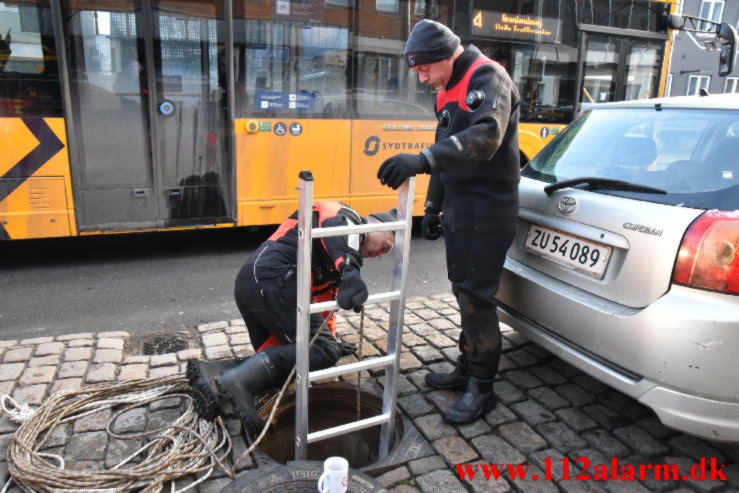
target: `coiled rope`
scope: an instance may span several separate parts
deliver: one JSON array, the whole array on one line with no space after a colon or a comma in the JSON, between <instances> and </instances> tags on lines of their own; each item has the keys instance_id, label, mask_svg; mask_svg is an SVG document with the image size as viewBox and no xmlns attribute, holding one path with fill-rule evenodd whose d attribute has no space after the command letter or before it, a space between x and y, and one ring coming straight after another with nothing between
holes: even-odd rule
<instances>
[{"instance_id":1,"label":"coiled rope","mask_svg":"<svg viewBox=\"0 0 739 493\"><path fill-rule=\"evenodd\" d=\"M211 422L199 418L194 408L187 379L181 375L170 376L147 380L96 384L73 391L58 391L33 411L26 404L19 406L10 396L4 396L0 402L4 411L15 421L21 424L8 448L7 458L9 471L13 480L23 489L35 492L76 493L115 493L131 491L154 493L162 491L164 485L169 481L173 493L185 492L209 478L217 466L226 472L232 479L236 477L237 467L257 447L268 431L285 393L295 374L294 366L273 402L271 411L261 432L253 442L229 468L223 463L232 451L231 439L220 416ZM66 470L63 458L57 455L41 452L54 429L61 424L117 406L125 406L113 414L105 428L110 438L122 440L146 438L147 443L134 453L109 470ZM141 433L117 434L110 429L119 416L131 409L173 397L184 398L188 405L182 415L170 425ZM203 472L207 473L180 490L176 489L176 479ZM321 326L309 342L309 346L313 345L334 311L330 311ZM8 481L0 493L5 493L12 481ZM142 457L138 463L131 462L138 457Z\"/></svg>"},{"instance_id":2,"label":"coiled rope","mask_svg":"<svg viewBox=\"0 0 739 493\"><path fill-rule=\"evenodd\" d=\"M200 419L194 409L191 397L187 393L190 387L186 379L181 374L149 380L95 384L73 391L61 391L52 395L38 408L26 416L8 447L8 468L12 478L22 489L28 491L70 493L74 492L105 493L136 491L151 493L162 491L164 484L171 481L171 490L185 492L208 478L217 466L231 475L230 469L223 462L232 450L231 439L221 419L210 422ZM109 470L67 470L62 457L41 452L54 429L60 425L87 415L118 406L124 407L114 413L108 423L107 430L110 437L122 440L133 440L145 438L145 445ZM186 402L185 411L172 423L159 429L125 435L114 433L111 428L120 415L131 409L178 396ZM175 479L205 472L202 476L181 490L176 490ZM7 401L3 398L3 409Z\"/></svg>"}]
</instances>

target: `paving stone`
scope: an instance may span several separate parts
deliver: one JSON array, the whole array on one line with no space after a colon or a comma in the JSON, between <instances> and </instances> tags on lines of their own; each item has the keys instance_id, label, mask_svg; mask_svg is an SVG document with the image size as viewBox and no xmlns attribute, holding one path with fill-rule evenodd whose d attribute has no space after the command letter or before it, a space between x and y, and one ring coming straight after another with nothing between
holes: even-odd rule
<instances>
[{"instance_id":1,"label":"paving stone","mask_svg":"<svg viewBox=\"0 0 739 493\"><path fill-rule=\"evenodd\" d=\"M627 418L633 420L649 416L653 414L651 410L644 406L634 399L614 390L609 391L598 394L597 398L600 403Z\"/></svg>"},{"instance_id":2,"label":"paving stone","mask_svg":"<svg viewBox=\"0 0 739 493\"><path fill-rule=\"evenodd\" d=\"M433 404L433 405L439 413L443 413L450 407L456 403L461 396L460 392L448 390L434 390L425 395L429 402Z\"/></svg>"},{"instance_id":3,"label":"paving stone","mask_svg":"<svg viewBox=\"0 0 739 493\"><path fill-rule=\"evenodd\" d=\"M120 363L123 359L123 351L119 349L97 349L94 354L93 363Z\"/></svg>"},{"instance_id":4,"label":"paving stone","mask_svg":"<svg viewBox=\"0 0 739 493\"><path fill-rule=\"evenodd\" d=\"M78 339L70 340L67 344L68 348L81 347L92 347L94 344L94 340L90 338L88 339Z\"/></svg>"},{"instance_id":5,"label":"paving stone","mask_svg":"<svg viewBox=\"0 0 739 493\"><path fill-rule=\"evenodd\" d=\"M60 378L66 378L83 377L87 371L88 365L87 361L74 361L70 362L62 363L59 369L58 376Z\"/></svg>"},{"instance_id":6,"label":"paving stone","mask_svg":"<svg viewBox=\"0 0 739 493\"><path fill-rule=\"evenodd\" d=\"M529 371L537 377L546 385L550 386L554 386L563 384L567 383L567 378L557 372L548 365L541 365L530 368Z\"/></svg>"},{"instance_id":7,"label":"paving stone","mask_svg":"<svg viewBox=\"0 0 739 493\"><path fill-rule=\"evenodd\" d=\"M503 377L508 380L519 389L526 389L535 388L543 385L543 382L531 372L527 370L514 370L503 373Z\"/></svg>"},{"instance_id":8,"label":"paving stone","mask_svg":"<svg viewBox=\"0 0 739 493\"><path fill-rule=\"evenodd\" d=\"M45 384L34 384L36 385L20 386L13 391L12 397L19 405L28 404L31 406L39 406L44 401L49 385Z\"/></svg>"},{"instance_id":9,"label":"paving stone","mask_svg":"<svg viewBox=\"0 0 739 493\"><path fill-rule=\"evenodd\" d=\"M58 391L75 391L81 388L83 384L83 378L61 378L56 380L55 380L50 391L52 394Z\"/></svg>"},{"instance_id":10,"label":"paving stone","mask_svg":"<svg viewBox=\"0 0 739 493\"><path fill-rule=\"evenodd\" d=\"M38 357L34 357L29 360L28 365L30 367L51 366L55 367L59 365L61 358L61 354L54 354L50 355Z\"/></svg>"},{"instance_id":11,"label":"paving stone","mask_svg":"<svg viewBox=\"0 0 739 493\"><path fill-rule=\"evenodd\" d=\"M165 354L150 355L150 367L158 367L176 364L178 360L176 354L172 353Z\"/></svg>"},{"instance_id":12,"label":"paving stone","mask_svg":"<svg viewBox=\"0 0 739 493\"><path fill-rule=\"evenodd\" d=\"M586 441L609 457L623 457L627 456L631 453L631 449L606 430L596 429L584 431L581 435Z\"/></svg>"},{"instance_id":13,"label":"paving stone","mask_svg":"<svg viewBox=\"0 0 739 493\"><path fill-rule=\"evenodd\" d=\"M561 396L569 401L573 407L580 407L585 405L594 403L596 401L595 396L580 386L573 384L566 384L555 387L555 391Z\"/></svg>"},{"instance_id":14,"label":"paving stone","mask_svg":"<svg viewBox=\"0 0 739 493\"><path fill-rule=\"evenodd\" d=\"M495 408L486 415L484 419L491 427L496 428L500 425L506 423L514 421L518 418L508 407L500 403L498 403Z\"/></svg>"},{"instance_id":15,"label":"paving stone","mask_svg":"<svg viewBox=\"0 0 739 493\"><path fill-rule=\"evenodd\" d=\"M536 426L539 424L556 420L555 415L536 402L531 400L526 400L526 401L515 403L510 406L510 409L528 424L532 426Z\"/></svg>"},{"instance_id":16,"label":"paving stone","mask_svg":"<svg viewBox=\"0 0 739 493\"><path fill-rule=\"evenodd\" d=\"M146 429L146 411L142 408L133 408L118 415L110 427L113 432L117 434L128 434L141 432Z\"/></svg>"},{"instance_id":17,"label":"paving stone","mask_svg":"<svg viewBox=\"0 0 739 493\"><path fill-rule=\"evenodd\" d=\"M528 396L535 400L551 411L555 411L562 408L570 407L570 403L565 399L550 388L546 387L540 387L538 388L530 389L526 392Z\"/></svg>"},{"instance_id":18,"label":"paving stone","mask_svg":"<svg viewBox=\"0 0 739 493\"><path fill-rule=\"evenodd\" d=\"M535 355L529 352L524 349L516 349L506 353L506 356L513 361L517 365L522 368L527 368L533 366L538 365L540 362L539 358Z\"/></svg>"},{"instance_id":19,"label":"paving stone","mask_svg":"<svg viewBox=\"0 0 739 493\"><path fill-rule=\"evenodd\" d=\"M37 345L45 343L53 342L54 338L49 336L39 337L35 338L23 339L20 341L19 345L23 346L28 345Z\"/></svg>"},{"instance_id":20,"label":"paving stone","mask_svg":"<svg viewBox=\"0 0 739 493\"><path fill-rule=\"evenodd\" d=\"M487 422L482 419L477 419L471 423L459 425L457 427L459 434L464 438L469 440L470 439L480 435L489 433L491 432L491 428Z\"/></svg>"},{"instance_id":21,"label":"paving stone","mask_svg":"<svg viewBox=\"0 0 739 493\"><path fill-rule=\"evenodd\" d=\"M440 438L456 434L456 430L451 425L447 424L439 414L434 413L414 419L414 423L421 433L430 441L434 441Z\"/></svg>"},{"instance_id":22,"label":"paving stone","mask_svg":"<svg viewBox=\"0 0 739 493\"><path fill-rule=\"evenodd\" d=\"M687 435L679 435L668 440L669 445L676 451L697 461L701 458L706 458L715 457L719 463L725 463L726 459L722 452L717 448L705 441L699 438Z\"/></svg>"},{"instance_id":23,"label":"paving stone","mask_svg":"<svg viewBox=\"0 0 739 493\"><path fill-rule=\"evenodd\" d=\"M497 429L500 436L510 443L518 450L525 454L527 454L533 451L547 447L548 443L527 424L519 421L513 423L502 425Z\"/></svg>"},{"instance_id":24,"label":"paving stone","mask_svg":"<svg viewBox=\"0 0 739 493\"><path fill-rule=\"evenodd\" d=\"M163 366L165 367L151 368L149 370L149 378L152 379L176 375L182 373L181 369L177 366Z\"/></svg>"},{"instance_id":25,"label":"paving stone","mask_svg":"<svg viewBox=\"0 0 739 493\"><path fill-rule=\"evenodd\" d=\"M127 459L141 448L144 444L144 440L140 438L128 440L118 439L111 439L108 445L105 457L105 462L106 468L112 468L120 464L123 460ZM129 462L134 464L141 461L141 457L135 457Z\"/></svg>"},{"instance_id":26,"label":"paving stone","mask_svg":"<svg viewBox=\"0 0 739 493\"><path fill-rule=\"evenodd\" d=\"M0 381L6 381L15 380L19 378L23 371L26 365L23 363L6 363L4 364L0 364Z\"/></svg>"},{"instance_id":27,"label":"paving stone","mask_svg":"<svg viewBox=\"0 0 739 493\"><path fill-rule=\"evenodd\" d=\"M571 429L561 422L552 422L539 425L536 429L541 436L548 441L550 445L562 453L566 454L578 448L584 447L587 443L577 434Z\"/></svg>"},{"instance_id":28,"label":"paving stone","mask_svg":"<svg viewBox=\"0 0 739 493\"><path fill-rule=\"evenodd\" d=\"M118 380L122 381L143 380L147 378L149 369L149 366L144 364L131 364L127 365L122 365L118 376Z\"/></svg>"},{"instance_id":29,"label":"paving stone","mask_svg":"<svg viewBox=\"0 0 739 493\"><path fill-rule=\"evenodd\" d=\"M432 471L444 469L448 469L448 466L444 460L437 455L436 455L414 460L408 462L407 466L413 476L416 477Z\"/></svg>"},{"instance_id":30,"label":"paving stone","mask_svg":"<svg viewBox=\"0 0 739 493\"><path fill-rule=\"evenodd\" d=\"M378 477L374 478L378 483L386 487L394 485L404 480L411 478L411 474L407 467L403 466L394 469Z\"/></svg>"},{"instance_id":31,"label":"paving stone","mask_svg":"<svg viewBox=\"0 0 739 493\"><path fill-rule=\"evenodd\" d=\"M225 359L234 357L233 353L229 345L221 345L219 346L206 346L204 350L206 359L211 360Z\"/></svg>"},{"instance_id":32,"label":"paving stone","mask_svg":"<svg viewBox=\"0 0 739 493\"><path fill-rule=\"evenodd\" d=\"M19 380L20 385L47 384L52 383L57 370L57 366L41 366L39 367L28 367L23 373Z\"/></svg>"},{"instance_id":33,"label":"paving stone","mask_svg":"<svg viewBox=\"0 0 739 493\"><path fill-rule=\"evenodd\" d=\"M633 470L635 479L636 477L644 487L651 491L670 491L677 487L679 483L676 481L660 480L656 480L654 476L654 471L652 466L659 463L659 459L654 458L650 459L642 455L635 455L625 459L621 459L618 463L624 466L623 471L625 473L629 471L629 467ZM626 479L625 477L620 479Z\"/></svg>"},{"instance_id":34,"label":"paving stone","mask_svg":"<svg viewBox=\"0 0 739 493\"><path fill-rule=\"evenodd\" d=\"M474 460L478 458L477 452L473 448L469 446L465 440L457 436L451 436L442 438L433 442L432 445L437 452L450 464L455 464L467 462Z\"/></svg>"},{"instance_id":35,"label":"paving stone","mask_svg":"<svg viewBox=\"0 0 739 493\"><path fill-rule=\"evenodd\" d=\"M79 418L74 421L73 429L75 434L84 432L105 430L112 414L112 410L108 408Z\"/></svg>"},{"instance_id":36,"label":"paving stone","mask_svg":"<svg viewBox=\"0 0 739 493\"><path fill-rule=\"evenodd\" d=\"M100 383L110 381L114 381L117 369L117 366L113 363L98 363L90 365L85 380L88 383Z\"/></svg>"},{"instance_id":37,"label":"paving stone","mask_svg":"<svg viewBox=\"0 0 739 493\"><path fill-rule=\"evenodd\" d=\"M468 490L459 480L454 473L448 470L438 470L422 475L416 478L416 483L422 493L466 493Z\"/></svg>"},{"instance_id":38,"label":"paving stone","mask_svg":"<svg viewBox=\"0 0 739 493\"><path fill-rule=\"evenodd\" d=\"M631 421L601 404L597 404L597 403L581 407L581 411L597 422L601 427L607 430L611 430L630 425Z\"/></svg>"},{"instance_id":39,"label":"paving stone","mask_svg":"<svg viewBox=\"0 0 739 493\"><path fill-rule=\"evenodd\" d=\"M23 347L7 349L4 354L3 359L3 363L12 363L25 362L29 361L33 354L34 350L34 346L26 346L28 347Z\"/></svg>"},{"instance_id":40,"label":"paving stone","mask_svg":"<svg viewBox=\"0 0 739 493\"><path fill-rule=\"evenodd\" d=\"M554 412L557 418L558 418L570 428L576 432L579 433L585 430L594 428L598 426L596 422L576 408L566 408L564 409L560 409Z\"/></svg>"},{"instance_id":41,"label":"paving stone","mask_svg":"<svg viewBox=\"0 0 739 493\"><path fill-rule=\"evenodd\" d=\"M635 425L631 425L623 428L615 429L612 433L623 442L642 455L649 457L657 456L669 452L669 447L651 437L644 429Z\"/></svg>"},{"instance_id":42,"label":"paving stone","mask_svg":"<svg viewBox=\"0 0 739 493\"><path fill-rule=\"evenodd\" d=\"M475 438L470 441L485 462L497 464L520 464L526 462L526 457L509 443L497 436L493 435L485 435Z\"/></svg>"},{"instance_id":43,"label":"paving stone","mask_svg":"<svg viewBox=\"0 0 739 493\"><path fill-rule=\"evenodd\" d=\"M96 461L104 459L107 442L107 433L103 431L93 431L74 434L70 439L66 449L66 453L77 461L84 460Z\"/></svg>"},{"instance_id":44,"label":"paving stone","mask_svg":"<svg viewBox=\"0 0 739 493\"><path fill-rule=\"evenodd\" d=\"M38 345L35 352L35 356L44 356L51 355L62 354L65 348L64 343L60 342L49 342L47 343L43 343Z\"/></svg>"},{"instance_id":45,"label":"paving stone","mask_svg":"<svg viewBox=\"0 0 739 493\"><path fill-rule=\"evenodd\" d=\"M501 402L508 406L516 402L519 402L525 400L525 394L509 382L505 381L497 381L493 383L494 388L494 392L499 402Z\"/></svg>"}]
</instances>

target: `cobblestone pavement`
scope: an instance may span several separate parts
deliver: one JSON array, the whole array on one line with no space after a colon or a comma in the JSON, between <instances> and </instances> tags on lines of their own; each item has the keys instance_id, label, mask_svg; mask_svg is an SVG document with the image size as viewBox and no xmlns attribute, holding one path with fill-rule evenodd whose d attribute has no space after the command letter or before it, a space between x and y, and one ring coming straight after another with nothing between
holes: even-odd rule
<instances>
[{"instance_id":1,"label":"cobblestone pavement","mask_svg":"<svg viewBox=\"0 0 739 493\"><path fill-rule=\"evenodd\" d=\"M500 403L482 420L463 426L449 426L439 414L456 400L458 393L431 389L423 382L427 371L450 369L458 354L455 341L459 332L459 316L453 295L407 299L398 398L399 409L412 423L426 452L369 474L392 492L571 492L739 492L739 446L709 442L665 428L648 408L596 381L504 326L503 354L494 388ZM124 332L84 333L55 337L0 341L0 395L10 395L17 402L38 406L53 392L98 383L145 379L183 373L187 360L194 358L219 359L250 355L252 351L243 320L215 322L162 338L137 339ZM46 446L65 457L67 468L100 470L114 466L127 452L105 432L110 413L82 418L55 432ZM362 325L364 358L380 354L385 350L388 313L384 304L368 307ZM680 478L704 463L709 475L711 461L728 479L655 480L654 470L679 471ZM8 479L7 447L18 425L4 412L0 424L0 475ZM360 316L343 311L338 318L338 331L343 341L359 342ZM151 407L133 419L160 425L172 421L178 414L177 407ZM209 479L189 491L218 492L232 480L218 471ZM578 473L610 477L612 465L617 464L621 475L633 470L636 479L576 481ZM520 469L509 469L497 480L484 478L488 464L521 465ZM246 448L237 420L227 424L239 453ZM366 374L365 385L381 388L382 376ZM468 464L469 469L456 468L457 464ZM354 360L353 355L342 359L342 363ZM639 480L639 471L645 472L645 479ZM165 350L164 354L143 354ZM169 350L162 341L171 341ZM519 477L525 468L526 480Z\"/></svg>"}]
</instances>

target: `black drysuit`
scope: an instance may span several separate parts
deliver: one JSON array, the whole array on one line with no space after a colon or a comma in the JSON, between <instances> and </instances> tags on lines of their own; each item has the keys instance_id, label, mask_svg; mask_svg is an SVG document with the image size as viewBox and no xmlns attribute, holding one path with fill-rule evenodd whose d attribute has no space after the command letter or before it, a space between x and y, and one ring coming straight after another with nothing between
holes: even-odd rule
<instances>
[{"instance_id":1,"label":"black drysuit","mask_svg":"<svg viewBox=\"0 0 739 493\"><path fill-rule=\"evenodd\" d=\"M486 57L475 47L471 45L454 61L452 78L445 89L437 94L436 113L438 120L435 144L421 152L429 163L432 174L427 194L427 207L443 211L442 223L444 230L448 275L460 308L462 332L459 343L469 375L482 380L492 379L497 371L501 348L500 330L494 297L497 292L506 252L513 240L518 203L518 185L520 178L520 162L518 137L519 95L510 77L502 66Z\"/></svg>"},{"instance_id":2,"label":"black drysuit","mask_svg":"<svg viewBox=\"0 0 739 493\"><path fill-rule=\"evenodd\" d=\"M246 324L252 345L257 352L265 352L282 371L284 380L295 364L297 278L298 216L296 211L254 252L250 255L238 274L235 283L235 298L237 306ZM360 235L323 237L313 241L311 266L312 276L311 292L313 301L333 300L341 280L341 269L347 260L361 268L362 262L359 252ZM313 204L313 227L344 226L348 224L362 224L366 221L352 209L338 201L320 201ZM316 370L330 367L336 364L341 355L339 345L335 337L335 325L333 319L329 321L309 351L309 369ZM314 336L325 320L321 314L311 314L310 319L310 338Z\"/></svg>"}]
</instances>

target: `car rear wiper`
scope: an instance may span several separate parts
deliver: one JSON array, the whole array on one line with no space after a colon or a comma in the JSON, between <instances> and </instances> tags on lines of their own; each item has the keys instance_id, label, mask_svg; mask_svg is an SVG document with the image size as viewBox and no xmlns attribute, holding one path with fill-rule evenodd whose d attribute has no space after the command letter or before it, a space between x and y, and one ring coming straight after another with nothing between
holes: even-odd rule
<instances>
[{"instance_id":1,"label":"car rear wiper","mask_svg":"<svg viewBox=\"0 0 739 493\"><path fill-rule=\"evenodd\" d=\"M550 184L544 187L544 190L547 195L551 195L555 191L566 188L574 187L582 184L586 185L585 189L593 190L600 189L628 191L659 194L667 194L665 190L620 180L594 177L581 177L579 178L569 179Z\"/></svg>"}]
</instances>

